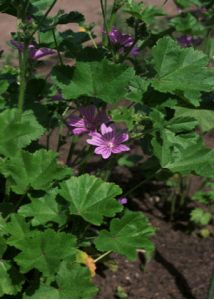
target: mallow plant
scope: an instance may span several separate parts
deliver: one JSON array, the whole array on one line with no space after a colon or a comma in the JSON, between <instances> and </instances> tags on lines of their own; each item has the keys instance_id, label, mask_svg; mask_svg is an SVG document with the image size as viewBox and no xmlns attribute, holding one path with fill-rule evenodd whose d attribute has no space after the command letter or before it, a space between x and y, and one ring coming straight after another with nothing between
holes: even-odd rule
<instances>
[{"instance_id":1,"label":"mallow plant","mask_svg":"<svg viewBox=\"0 0 214 300\"><path fill-rule=\"evenodd\" d=\"M180 176L191 174L213 178L214 151L204 144L204 135L213 128L213 100L214 72L208 56L203 52L181 43L178 38L183 23L176 19L167 23L168 27L158 25L165 15L164 10L133 0L115 0L109 10L108 0L99 0L104 24L97 38L93 31L93 24L86 24L84 16L72 7L70 12L59 11L54 15L49 15L57 0L0 0L0 12L17 17L17 32L12 34L8 45L17 55L17 67L4 64L5 52L1 54L0 87L0 171L1 175L0 232L0 296L20 298L95 298L98 289L92 281L103 258L112 253L122 255L131 260L135 260L139 251L151 258L154 248L151 238L155 231L142 211L127 209L133 192L141 186L145 180L156 179L166 180L176 174ZM112 174L118 166L131 169L137 165L140 175L135 186L121 188L119 180L112 182ZM197 1L190 2L209 13L213 8L211 1ZM126 16L126 26L117 29L116 20L118 16ZM74 23L79 30L60 30L60 25ZM212 19L211 14L204 25L212 38L210 23ZM189 1L176 1L185 10ZM51 58L52 65L45 62ZM136 148L138 152L136 161Z\"/></svg>"}]
</instances>

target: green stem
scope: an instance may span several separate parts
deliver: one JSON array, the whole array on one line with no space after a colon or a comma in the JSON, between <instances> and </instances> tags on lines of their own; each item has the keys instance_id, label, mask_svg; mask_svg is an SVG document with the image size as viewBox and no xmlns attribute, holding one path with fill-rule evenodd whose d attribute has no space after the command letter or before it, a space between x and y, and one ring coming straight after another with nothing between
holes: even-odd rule
<instances>
[{"instance_id":1,"label":"green stem","mask_svg":"<svg viewBox=\"0 0 214 300\"><path fill-rule=\"evenodd\" d=\"M97 49L98 47L93 37L91 32L89 31L87 32L92 42L94 47Z\"/></svg>"},{"instance_id":2,"label":"green stem","mask_svg":"<svg viewBox=\"0 0 214 300\"><path fill-rule=\"evenodd\" d=\"M56 34L55 33L55 29L52 29L52 32L56 48L59 60L59 61L62 67L64 65L63 62L61 54L59 48L57 41Z\"/></svg>"},{"instance_id":3,"label":"green stem","mask_svg":"<svg viewBox=\"0 0 214 300\"><path fill-rule=\"evenodd\" d=\"M96 263L105 257L105 256L109 255L112 251L108 251L106 252L100 256L96 259L93 261Z\"/></svg>"},{"instance_id":4,"label":"green stem","mask_svg":"<svg viewBox=\"0 0 214 300\"><path fill-rule=\"evenodd\" d=\"M19 89L18 104L18 108L20 113L22 113L24 104L25 93L27 84L26 76L27 64L28 49L26 43L25 44L24 50L23 54L20 59L20 85Z\"/></svg>"},{"instance_id":5,"label":"green stem","mask_svg":"<svg viewBox=\"0 0 214 300\"><path fill-rule=\"evenodd\" d=\"M41 26L46 18L49 14L52 9L55 5L57 1L58 0L54 0L50 7L48 9L39 23L37 27L32 33L30 38L32 38L34 34L38 31Z\"/></svg>"},{"instance_id":6,"label":"green stem","mask_svg":"<svg viewBox=\"0 0 214 300\"><path fill-rule=\"evenodd\" d=\"M124 194L123 195L124 197L130 194L136 190L142 185L149 180L155 176L153 175L156 175L162 170L160 169L156 171L155 174L154 174L150 176L149 177L149 178L143 180L128 191Z\"/></svg>"},{"instance_id":7,"label":"green stem","mask_svg":"<svg viewBox=\"0 0 214 300\"><path fill-rule=\"evenodd\" d=\"M208 297L207 298L209 299L213 299L214 293L214 271L213 271L211 276L211 280L210 285L208 292Z\"/></svg>"}]
</instances>

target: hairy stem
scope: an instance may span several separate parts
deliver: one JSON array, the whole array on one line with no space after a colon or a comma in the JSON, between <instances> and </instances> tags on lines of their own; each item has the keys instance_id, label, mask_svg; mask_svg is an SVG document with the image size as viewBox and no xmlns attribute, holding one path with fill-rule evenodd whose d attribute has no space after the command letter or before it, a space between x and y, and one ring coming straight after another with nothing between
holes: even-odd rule
<instances>
[{"instance_id":1,"label":"hairy stem","mask_svg":"<svg viewBox=\"0 0 214 300\"><path fill-rule=\"evenodd\" d=\"M100 256L96 259L93 261L96 263L105 257L105 256L109 255L112 251L108 251L106 252Z\"/></svg>"},{"instance_id":2,"label":"hairy stem","mask_svg":"<svg viewBox=\"0 0 214 300\"><path fill-rule=\"evenodd\" d=\"M56 29L52 29L53 38L54 38L55 45L57 52L59 60L59 61L62 67L64 65L63 62L61 54L59 48L57 41L55 30Z\"/></svg>"}]
</instances>

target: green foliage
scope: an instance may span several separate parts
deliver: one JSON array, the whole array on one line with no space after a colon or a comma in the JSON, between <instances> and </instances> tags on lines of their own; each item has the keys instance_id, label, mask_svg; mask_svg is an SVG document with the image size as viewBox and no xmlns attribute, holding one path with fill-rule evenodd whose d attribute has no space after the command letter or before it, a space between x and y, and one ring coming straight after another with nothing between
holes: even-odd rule
<instances>
[{"instance_id":1,"label":"green foliage","mask_svg":"<svg viewBox=\"0 0 214 300\"><path fill-rule=\"evenodd\" d=\"M75 68L63 67L56 67L53 74L53 77L56 83L61 90L65 99L76 99L82 96L86 96L99 98L108 103L114 103L124 98L126 94L129 83L134 76L134 72L133 68L122 65L117 65L110 62L106 60L99 62L78 62Z\"/></svg>"},{"instance_id":2,"label":"green foliage","mask_svg":"<svg viewBox=\"0 0 214 300\"><path fill-rule=\"evenodd\" d=\"M193 5L200 6L201 6L201 1L199 0L175 0L175 2L179 7L183 8L187 8Z\"/></svg>"},{"instance_id":3,"label":"green foliage","mask_svg":"<svg viewBox=\"0 0 214 300\"><path fill-rule=\"evenodd\" d=\"M214 150L204 146L204 134L213 128L213 91L214 83L212 38L213 8L212 0L175 0L184 11L176 16L157 18L166 14L162 9L155 6L146 6L142 1L128 0L115 0L110 11L104 11L105 17L102 43L94 33L95 24L87 24L83 15L77 11L58 11L54 16L52 9L58 0L0 0L0 11L18 17L17 30L11 37L22 44L17 46L17 67L11 66L10 56L0 50L1 67L0 76L0 171L1 175L0 232L0 297L52 299L95 298L97 290L92 280L96 270L96 263L112 252L123 255L131 260L136 259L138 252L144 253L147 262L152 257L154 246L150 239L155 230L142 212L126 210L118 198L129 196L128 206L133 207L132 194L139 186L130 187L120 173L126 167L128 174L141 174L146 180L172 178L168 182L177 200L179 191L185 201L184 175L195 174L214 179ZM209 231L207 225L211 222L214 191L213 183L209 183L192 197L198 204L191 214L191 221L201 228L201 235L206 236ZM127 143L131 151L117 157L112 150L110 162L104 162L100 156L95 155L87 144L87 138L94 135L94 129L104 136L96 135L96 143L119 152L128 149L121 145L114 149L114 144ZM198 35L203 41L200 46L208 55L192 48L181 48L168 34L173 37L184 35ZM126 33L124 26L122 32L105 32L114 27L120 10L128 15L126 22L129 27ZM114 132L103 133L102 122L122 129L127 126L129 139L124 135ZM55 55L48 66L46 59L40 61L40 57L32 57L33 45L37 54L49 55L49 51L43 47L54 49ZM76 23L83 28L75 32L76 25L62 32L58 25ZM86 129L83 137L75 136L74 127ZM140 54L136 58L129 47L138 47ZM122 288L118 286L117 297L127 296ZM58 158L73 168L71 169L58 163ZM51 69L56 57L60 63ZM108 116L109 120L102 120L104 111ZM107 181L115 177L117 185ZM123 182L124 192L117 184ZM98 110L93 116L93 108L93 104ZM174 215L178 215L174 204Z\"/></svg>"},{"instance_id":4,"label":"green foliage","mask_svg":"<svg viewBox=\"0 0 214 300\"><path fill-rule=\"evenodd\" d=\"M32 188L36 190L45 190L49 188L56 180L61 180L71 174L70 169L58 165L56 161L58 154L52 151L48 151L41 149L32 154L26 151L19 152L19 153L5 162L2 172L7 179L10 185L10 187L15 193L20 194L25 194Z\"/></svg>"},{"instance_id":5,"label":"green foliage","mask_svg":"<svg viewBox=\"0 0 214 300\"><path fill-rule=\"evenodd\" d=\"M11 264L9 261L3 260L1 258L0 269L0 295L1 297L5 295L15 295L21 290L23 281L22 282L22 277L19 277L19 274L16 274L16 278L12 278L10 275L11 268Z\"/></svg>"},{"instance_id":6,"label":"green foliage","mask_svg":"<svg viewBox=\"0 0 214 300\"><path fill-rule=\"evenodd\" d=\"M69 202L69 209L71 214L79 215L88 222L96 225L100 225L103 221L103 217L112 217L118 212L122 211L123 207L119 204L115 197L119 196L123 191L116 185L111 183L107 183L96 177L86 174L79 177L74 177L60 184L61 187L60 194L65 200Z\"/></svg>"},{"instance_id":7,"label":"green foliage","mask_svg":"<svg viewBox=\"0 0 214 300\"><path fill-rule=\"evenodd\" d=\"M44 133L44 129L37 121L32 111L25 111L21 116L17 109L7 109L0 113L0 141L1 139L0 148L0 153L7 157L10 156L14 156L20 149L25 147L29 145L33 141L37 139Z\"/></svg>"},{"instance_id":8,"label":"green foliage","mask_svg":"<svg viewBox=\"0 0 214 300\"><path fill-rule=\"evenodd\" d=\"M206 132L214 128L214 114L212 110L204 109L195 109L183 107L175 107L175 117L186 117L190 116L196 120L197 120L200 127L203 132Z\"/></svg>"},{"instance_id":9,"label":"green foliage","mask_svg":"<svg viewBox=\"0 0 214 300\"><path fill-rule=\"evenodd\" d=\"M149 252L153 252L153 245L149 239L154 233L154 229L150 226L147 219L142 212L132 212L127 210L124 215L121 219L113 219L110 224L110 231L105 230L101 230L98 237L95 240L95 244L96 248L100 251L113 251L120 254L125 255L128 259L132 260L136 259L136 249L143 249Z\"/></svg>"},{"instance_id":10,"label":"green foliage","mask_svg":"<svg viewBox=\"0 0 214 300\"><path fill-rule=\"evenodd\" d=\"M176 31L180 32L184 34L188 34L197 35L203 34L205 32L205 28L202 24L202 23L198 21L196 17L195 17L190 13L187 14L183 16L177 16L171 20L170 24L171 24L175 27Z\"/></svg>"},{"instance_id":11,"label":"green foliage","mask_svg":"<svg viewBox=\"0 0 214 300\"><path fill-rule=\"evenodd\" d=\"M190 48L183 49L174 41L168 37L164 37L158 41L157 45L152 49L154 67L157 73L156 77L152 80L152 86L158 91L166 93L168 92L185 98L184 100L195 106L199 106L201 91L210 91L213 89L214 79L214 74L213 70L207 67L208 59L204 53Z\"/></svg>"},{"instance_id":12,"label":"green foliage","mask_svg":"<svg viewBox=\"0 0 214 300\"><path fill-rule=\"evenodd\" d=\"M21 240L13 242L13 246L22 251L15 257L16 264L18 264L22 273L25 273L35 268L41 272L44 276L48 277L54 275L58 271L60 266L61 260L65 259L72 260L75 258L76 249L75 248L76 241L75 237L70 234L67 234L63 232L56 232L52 229L48 229L43 232L39 231L32 231ZM10 242L7 243L11 244Z\"/></svg>"},{"instance_id":13,"label":"green foliage","mask_svg":"<svg viewBox=\"0 0 214 300\"><path fill-rule=\"evenodd\" d=\"M43 225L49 222L54 222L60 224L58 225L63 225L66 221L66 217L63 211L61 206L57 203L56 198L56 197L58 193L58 189L52 189L46 194L42 197L36 198L30 196L31 202L32 203L21 206L19 210L19 214L25 217L32 217L31 224L34 226Z\"/></svg>"},{"instance_id":14,"label":"green foliage","mask_svg":"<svg viewBox=\"0 0 214 300\"><path fill-rule=\"evenodd\" d=\"M147 7L141 2L137 3L133 1L127 1L127 2L124 8L124 11L129 14L133 17L142 22L146 22L144 23L149 24L153 23L155 18L159 16L163 16L165 15L164 11L160 8L158 8L155 6L147 6Z\"/></svg>"},{"instance_id":15,"label":"green foliage","mask_svg":"<svg viewBox=\"0 0 214 300\"><path fill-rule=\"evenodd\" d=\"M58 298L61 299L85 299L92 298L96 295L97 289L92 283L90 277L89 271L84 267L77 264L70 265L64 262L60 265L60 269L56 277L56 281L59 288L56 288L42 284L32 297L25 297L28 298L32 298L45 299L43 298L52 299Z\"/></svg>"},{"instance_id":16,"label":"green foliage","mask_svg":"<svg viewBox=\"0 0 214 300\"><path fill-rule=\"evenodd\" d=\"M194 208L196 209L192 210L191 215L191 221L192 221L198 225L202 226L207 225L208 225L212 218L212 214L203 210L204 209L198 208Z\"/></svg>"}]
</instances>

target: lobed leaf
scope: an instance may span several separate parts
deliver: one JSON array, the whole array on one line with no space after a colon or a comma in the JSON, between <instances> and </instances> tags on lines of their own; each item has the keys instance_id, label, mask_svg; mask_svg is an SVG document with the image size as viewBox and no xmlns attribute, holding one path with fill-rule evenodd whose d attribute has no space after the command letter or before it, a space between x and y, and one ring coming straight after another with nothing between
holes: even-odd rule
<instances>
[{"instance_id":1,"label":"lobed leaf","mask_svg":"<svg viewBox=\"0 0 214 300\"><path fill-rule=\"evenodd\" d=\"M149 238L153 235L154 231L153 227L149 224L147 219L143 213L139 212L133 212L127 210L124 216L120 219L113 219L110 224L110 231L104 230L100 231L99 236L95 240L95 244L96 248L100 251L113 251L120 254L125 255L128 259L132 260L136 259L137 252L135 251L138 249L144 249L149 252L153 251L153 245Z\"/></svg>"},{"instance_id":2,"label":"lobed leaf","mask_svg":"<svg viewBox=\"0 0 214 300\"><path fill-rule=\"evenodd\" d=\"M15 193L20 194L24 194L31 188L38 190L46 190L52 185L55 180L61 180L68 176L71 172L69 168L63 167L57 164L56 160L58 154L52 151L48 151L41 149L32 154L28 152L24 151L19 153L15 156L6 161L4 166L2 172L7 179L11 188Z\"/></svg>"},{"instance_id":3,"label":"lobed leaf","mask_svg":"<svg viewBox=\"0 0 214 300\"><path fill-rule=\"evenodd\" d=\"M105 59L99 62L77 62L76 66L73 68L67 66L65 67L56 67L53 74L53 78L61 90L65 99L76 99L81 96L86 96L99 98L108 103L114 103L124 98L127 92L128 85L131 80L135 75L134 69L126 66L112 63Z\"/></svg>"},{"instance_id":4,"label":"lobed leaf","mask_svg":"<svg viewBox=\"0 0 214 300\"><path fill-rule=\"evenodd\" d=\"M58 225L62 225L66 223L66 216L62 210L62 209L56 200L56 197L58 193L58 189L52 189L46 194L42 197L36 198L30 196L31 202L30 204L27 204L20 207L18 211L19 214L25 217L32 217L31 224L34 226L43 225L49 222L54 222L60 224Z\"/></svg>"},{"instance_id":5,"label":"lobed leaf","mask_svg":"<svg viewBox=\"0 0 214 300\"><path fill-rule=\"evenodd\" d=\"M154 60L153 61L154 66L157 73L156 77L152 80L152 84L155 89L161 92L168 93L168 92L177 95L181 95L194 106L198 106L200 101L200 96L202 91L212 91L214 84L214 73L213 69L207 67L208 63L208 58L204 53L193 49L194 48L181 48L175 41L168 37L164 37L158 41L157 45L152 50Z\"/></svg>"},{"instance_id":6,"label":"lobed leaf","mask_svg":"<svg viewBox=\"0 0 214 300\"><path fill-rule=\"evenodd\" d=\"M69 202L69 209L71 214L78 215L82 217L85 220L95 225L100 225L103 221L103 217L112 217L118 212L122 211L124 209L115 198L123 192L120 187L112 183L107 183L100 179L90 175L86 174L79 177L72 177L68 180L61 183L60 186L61 188L59 193L65 200Z\"/></svg>"},{"instance_id":7,"label":"lobed leaf","mask_svg":"<svg viewBox=\"0 0 214 300\"><path fill-rule=\"evenodd\" d=\"M22 273L25 273L35 268L36 269L43 273L43 275L47 277L53 275L59 270L60 264L63 259L67 259L71 260L74 259L76 251L75 244L76 246L76 240L73 235L62 232L56 232L51 229L42 232L38 231L32 231L30 235L26 235L25 238L15 243L13 241L13 246L22 251L15 258L16 263L18 264Z\"/></svg>"},{"instance_id":8,"label":"lobed leaf","mask_svg":"<svg viewBox=\"0 0 214 300\"><path fill-rule=\"evenodd\" d=\"M7 156L12 156L16 154L20 149L25 147L29 145L33 141L41 137L45 130L37 121L32 111L25 111L21 116L18 109L7 109L0 113L0 154Z\"/></svg>"}]
</instances>

